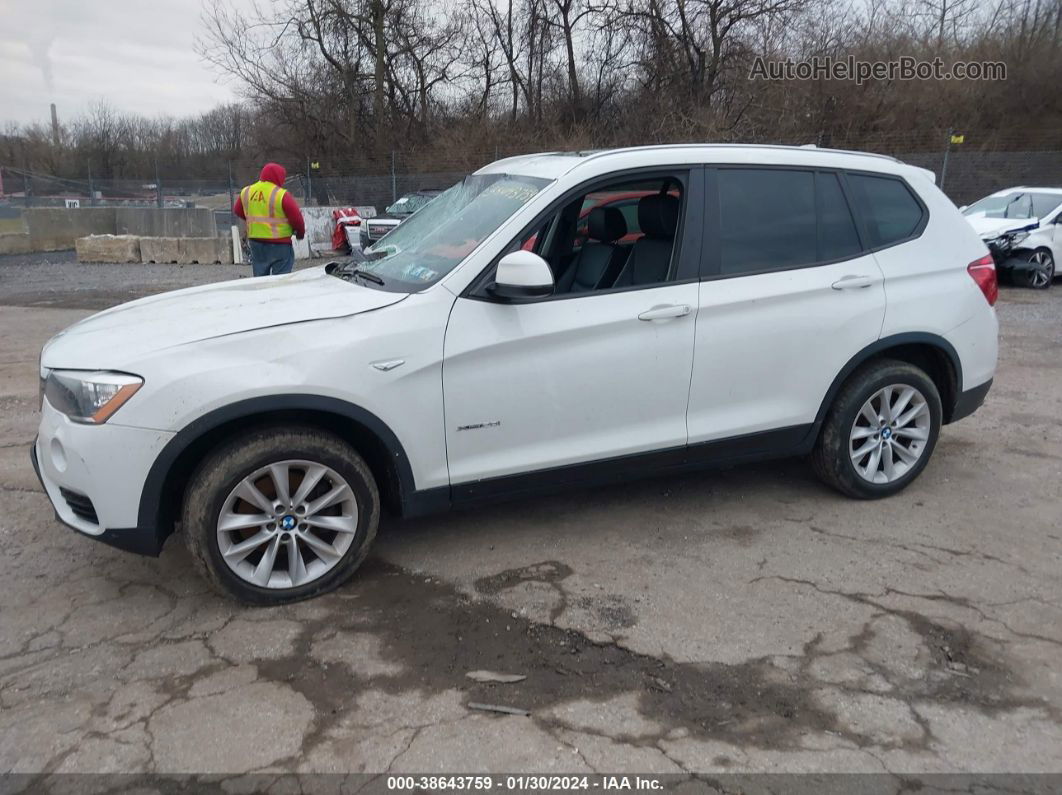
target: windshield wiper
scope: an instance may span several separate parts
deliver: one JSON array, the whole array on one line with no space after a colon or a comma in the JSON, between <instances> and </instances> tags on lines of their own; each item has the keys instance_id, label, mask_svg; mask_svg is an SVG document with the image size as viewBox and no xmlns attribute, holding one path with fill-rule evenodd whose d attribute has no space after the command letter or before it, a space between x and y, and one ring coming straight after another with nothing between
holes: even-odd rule
<instances>
[{"instance_id":1,"label":"windshield wiper","mask_svg":"<svg viewBox=\"0 0 1062 795\"><path fill-rule=\"evenodd\" d=\"M348 275L353 278L360 277L370 282L383 286L385 283L384 279L374 273L357 268L348 271Z\"/></svg>"}]
</instances>

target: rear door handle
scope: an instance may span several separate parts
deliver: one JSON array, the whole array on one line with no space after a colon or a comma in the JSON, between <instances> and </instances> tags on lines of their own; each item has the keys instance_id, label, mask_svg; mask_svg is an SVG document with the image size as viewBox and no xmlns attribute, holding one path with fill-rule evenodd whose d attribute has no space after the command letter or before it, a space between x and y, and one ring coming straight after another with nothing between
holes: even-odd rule
<instances>
[{"instance_id":1,"label":"rear door handle","mask_svg":"<svg viewBox=\"0 0 1062 795\"><path fill-rule=\"evenodd\" d=\"M664 319L681 317L687 315L692 311L690 305L657 305L639 314L638 319L644 321L651 321Z\"/></svg>"},{"instance_id":2,"label":"rear door handle","mask_svg":"<svg viewBox=\"0 0 1062 795\"><path fill-rule=\"evenodd\" d=\"M869 276L863 275L847 275L832 284L831 287L835 290L854 289L870 287L873 283L873 279Z\"/></svg>"}]
</instances>

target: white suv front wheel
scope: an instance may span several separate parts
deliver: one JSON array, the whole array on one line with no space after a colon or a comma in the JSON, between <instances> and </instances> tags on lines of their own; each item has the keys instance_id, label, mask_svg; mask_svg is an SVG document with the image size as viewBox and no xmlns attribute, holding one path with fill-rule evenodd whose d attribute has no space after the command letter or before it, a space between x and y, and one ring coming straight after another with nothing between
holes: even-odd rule
<instances>
[{"instance_id":1,"label":"white suv front wheel","mask_svg":"<svg viewBox=\"0 0 1062 795\"><path fill-rule=\"evenodd\" d=\"M210 454L193 477L185 497L183 530L194 561L215 588L246 603L265 605L287 603L315 596L345 583L363 561L376 534L380 510L379 492L369 467L345 442L329 433L313 428L262 428L235 438Z\"/></svg>"},{"instance_id":2,"label":"white suv front wheel","mask_svg":"<svg viewBox=\"0 0 1062 795\"><path fill-rule=\"evenodd\" d=\"M900 491L918 476L927 463L937 440L942 422L941 400L935 384L920 368L895 360L878 360L861 368L844 384L827 415L811 458L813 468L823 481L849 496L866 499L885 497Z\"/></svg>"}]
</instances>

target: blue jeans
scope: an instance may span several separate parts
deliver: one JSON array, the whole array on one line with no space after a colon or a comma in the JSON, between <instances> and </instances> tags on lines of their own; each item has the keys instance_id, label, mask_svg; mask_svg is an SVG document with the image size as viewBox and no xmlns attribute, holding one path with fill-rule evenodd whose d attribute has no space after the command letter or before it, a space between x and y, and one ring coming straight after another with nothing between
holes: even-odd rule
<instances>
[{"instance_id":1,"label":"blue jeans","mask_svg":"<svg viewBox=\"0 0 1062 795\"><path fill-rule=\"evenodd\" d=\"M250 239L249 244L253 276L260 276L275 275L291 273L294 262L294 250L292 244L268 243Z\"/></svg>"}]
</instances>

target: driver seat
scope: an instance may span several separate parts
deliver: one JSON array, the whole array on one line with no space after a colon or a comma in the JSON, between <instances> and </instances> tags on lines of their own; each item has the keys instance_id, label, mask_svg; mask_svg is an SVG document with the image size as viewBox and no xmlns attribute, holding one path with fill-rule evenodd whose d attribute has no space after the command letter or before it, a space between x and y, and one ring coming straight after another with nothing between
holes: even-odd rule
<instances>
[{"instance_id":1,"label":"driver seat","mask_svg":"<svg viewBox=\"0 0 1062 795\"><path fill-rule=\"evenodd\" d=\"M627 226L622 212L616 207L596 207L590 211L587 221L587 231L588 239L557 282L555 293L577 293L610 288L621 266L624 252L616 242L627 234Z\"/></svg>"}]
</instances>

